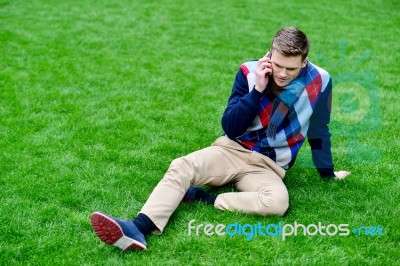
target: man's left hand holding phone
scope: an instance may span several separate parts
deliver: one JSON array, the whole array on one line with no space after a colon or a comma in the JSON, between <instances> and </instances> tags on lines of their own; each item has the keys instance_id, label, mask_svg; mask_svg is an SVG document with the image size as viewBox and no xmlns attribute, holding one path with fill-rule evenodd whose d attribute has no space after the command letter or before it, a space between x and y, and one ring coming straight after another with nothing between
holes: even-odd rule
<instances>
[{"instance_id":1,"label":"man's left hand holding phone","mask_svg":"<svg viewBox=\"0 0 400 266\"><path fill-rule=\"evenodd\" d=\"M264 56L264 57L260 58L258 61L256 72L256 82L255 89L261 93L263 93L269 81L270 76L272 76L272 63L271 58L272 54L269 50Z\"/></svg>"}]
</instances>

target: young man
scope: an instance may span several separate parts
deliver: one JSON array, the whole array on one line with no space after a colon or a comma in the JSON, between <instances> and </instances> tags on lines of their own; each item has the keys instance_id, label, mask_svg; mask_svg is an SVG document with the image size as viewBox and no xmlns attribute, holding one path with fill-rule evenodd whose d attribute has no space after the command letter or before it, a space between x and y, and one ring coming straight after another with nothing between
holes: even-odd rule
<instances>
[{"instance_id":1,"label":"young man","mask_svg":"<svg viewBox=\"0 0 400 266\"><path fill-rule=\"evenodd\" d=\"M100 212L94 212L90 218L93 229L101 241L125 250L138 249L146 249L145 235L151 232L162 232L170 217L181 201L203 201L211 204L218 209L261 215L284 215L289 203L288 192L282 180L286 171L294 164L297 153L307 137L311 147L313 161L322 178L341 179L351 173L344 171L334 172L332 159L330 134L329 129L332 83L330 76L326 71L308 61L309 42L305 34L296 28L291 27L279 30L273 39L271 50L262 58L257 61L251 61L243 64L237 74L227 106L222 118L222 126L225 134L216 140L211 146L174 160L163 178L154 189L144 206L134 220L121 220ZM203 190L199 185L221 186L231 182L239 192L235 192L212 195Z\"/></svg>"}]
</instances>

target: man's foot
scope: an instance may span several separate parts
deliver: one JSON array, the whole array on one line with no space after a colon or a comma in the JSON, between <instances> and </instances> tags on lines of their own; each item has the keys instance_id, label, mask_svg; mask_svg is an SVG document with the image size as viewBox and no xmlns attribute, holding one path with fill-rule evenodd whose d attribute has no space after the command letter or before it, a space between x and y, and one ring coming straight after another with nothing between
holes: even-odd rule
<instances>
[{"instance_id":1,"label":"man's foot","mask_svg":"<svg viewBox=\"0 0 400 266\"><path fill-rule=\"evenodd\" d=\"M121 220L97 211L91 214L90 219L93 229L97 236L104 242L109 245L116 246L124 251L128 251L133 249L146 250L146 246L147 244L144 236L139 230L132 220Z\"/></svg>"},{"instance_id":2,"label":"man's foot","mask_svg":"<svg viewBox=\"0 0 400 266\"><path fill-rule=\"evenodd\" d=\"M185 194L182 200L182 202L189 202L202 201L210 204L214 204L215 200L217 196L216 195L208 194L204 189L199 186L192 186L194 187L190 187Z\"/></svg>"},{"instance_id":3,"label":"man's foot","mask_svg":"<svg viewBox=\"0 0 400 266\"><path fill-rule=\"evenodd\" d=\"M185 194L182 200L182 202L190 202L199 201L201 197L199 196L202 195L206 195L207 193L204 189L198 186L193 186L189 188Z\"/></svg>"}]
</instances>

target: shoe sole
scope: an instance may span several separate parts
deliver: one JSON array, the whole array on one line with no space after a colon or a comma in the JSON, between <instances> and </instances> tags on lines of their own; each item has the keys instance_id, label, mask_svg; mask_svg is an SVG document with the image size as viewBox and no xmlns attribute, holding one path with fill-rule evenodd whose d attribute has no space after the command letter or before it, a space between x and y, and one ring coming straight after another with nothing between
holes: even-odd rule
<instances>
[{"instance_id":1,"label":"shoe sole","mask_svg":"<svg viewBox=\"0 0 400 266\"><path fill-rule=\"evenodd\" d=\"M105 243L109 245L116 246L124 251L128 251L133 249L146 250L146 246L140 242L134 239L127 237L123 232L121 227L114 220L99 212L94 212L90 217L91 224L94 231L99 238Z\"/></svg>"}]
</instances>

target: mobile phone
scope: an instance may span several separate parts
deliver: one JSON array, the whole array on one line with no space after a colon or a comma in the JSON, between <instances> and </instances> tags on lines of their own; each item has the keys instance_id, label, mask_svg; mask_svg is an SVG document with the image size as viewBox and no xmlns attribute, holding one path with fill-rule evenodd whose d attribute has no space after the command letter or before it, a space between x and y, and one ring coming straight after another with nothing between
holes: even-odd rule
<instances>
[{"instance_id":1,"label":"mobile phone","mask_svg":"<svg viewBox=\"0 0 400 266\"><path fill-rule=\"evenodd\" d=\"M268 54L268 58L271 59L272 57L272 49L269 49ZM267 73L267 75L272 75L272 73Z\"/></svg>"}]
</instances>

